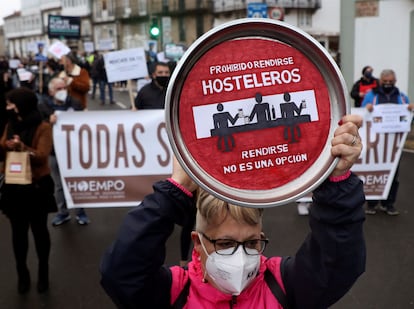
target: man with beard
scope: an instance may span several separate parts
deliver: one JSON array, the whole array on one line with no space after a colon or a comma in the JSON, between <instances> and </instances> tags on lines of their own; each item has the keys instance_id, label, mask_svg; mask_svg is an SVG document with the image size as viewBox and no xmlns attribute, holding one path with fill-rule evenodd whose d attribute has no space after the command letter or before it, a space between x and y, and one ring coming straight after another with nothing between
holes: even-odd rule
<instances>
[{"instance_id":1,"label":"man with beard","mask_svg":"<svg viewBox=\"0 0 414 309\"><path fill-rule=\"evenodd\" d=\"M389 69L386 69L381 72L379 83L379 87L374 89L367 93L360 106L365 107L370 112L374 111L374 106L380 104L392 103L399 104L406 104L409 110L414 109L414 104L410 103L408 96L403 93L395 86L396 80L396 75L394 71ZM399 185L398 176L398 166L388 195L387 200L381 200L381 206L378 208L391 216L394 216L399 214L398 210L394 206L396 199ZM368 200L367 205L366 214L372 215L376 215L376 207L379 202L378 200Z\"/></svg>"}]
</instances>

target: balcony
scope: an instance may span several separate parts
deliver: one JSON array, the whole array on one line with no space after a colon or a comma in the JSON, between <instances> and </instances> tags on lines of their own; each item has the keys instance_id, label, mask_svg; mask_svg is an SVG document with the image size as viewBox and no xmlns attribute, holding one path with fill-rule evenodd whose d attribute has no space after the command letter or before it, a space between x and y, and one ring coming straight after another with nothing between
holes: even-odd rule
<instances>
[{"instance_id":1,"label":"balcony","mask_svg":"<svg viewBox=\"0 0 414 309\"><path fill-rule=\"evenodd\" d=\"M266 0L265 3L270 7L282 7L286 9L306 9L315 10L321 7L321 0ZM238 10L247 10L248 3L257 2L263 2L259 0L258 1L246 0L211 0L211 6L214 13L227 12Z\"/></svg>"},{"instance_id":2,"label":"balcony","mask_svg":"<svg viewBox=\"0 0 414 309\"><path fill-rule=\"evenodd\" d=\"M321 6L321 1L323 0L269 0L267 1L268 5L284 7L286 9L292 9L296 8L305 9L313 9L315 10L320 8Z\"/></svg>"},{"instance_id":3,"label":"balcony","mask_svg":"<svg viewBox=\"0 0 414 309\"><path fill-rule=\"evenodd\" d=\"M130 1L129 7L121 6L117 6L115 10L117 18L125 18L144 19L151 15L166 16L170 16L189 15L208 12L211 6L211 0L156 0L140 1L134 0L136 1Z\"/></svg>"}]
</instances>

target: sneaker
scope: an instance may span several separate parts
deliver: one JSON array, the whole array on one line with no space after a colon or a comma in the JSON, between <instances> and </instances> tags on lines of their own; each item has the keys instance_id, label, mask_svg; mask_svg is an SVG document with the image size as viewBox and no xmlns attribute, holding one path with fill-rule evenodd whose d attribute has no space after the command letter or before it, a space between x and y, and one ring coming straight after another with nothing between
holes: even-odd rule
<instances>
[{"instance_id":1,"label":"sneaker","mask_svg":"<svg viewBox=\"0 0 414 309\"><path fill-rule=\"evenodd\" d=\"M384 206L381 205L377 208L380 208L378 209L384 212L387 212L388 208Z\"/></svg>"},{"instance_id":2,"label":"sneaker","mask_svg":"<svg viewBox=\"0 0 414 309\"><path fill-rule=\"evenodd\" d=\"M372 207L367 207L365 211L365 214L371 215L375 215L376 213L376 209Z\"/></svg>"},{"instance_id":3,"label":"sneaker","mask_svg":"<svg viewBox=\"0 0 414 309\"><path fill-rule=\"evenodd\" d=\"M299 202L297 206L298 214L302 216L305 216L309 214L309 209L310 203L304 202Z\"/></svg>"},{"instance_id":4,"label":"sneaker","mask_svg":"<svg viewBox=\"0 0 414 309\"><path fill-rule=\"evenodd\" d=\"M394 216L399 215L399 211L397 210L393 207L389 207L386 211L387 214L391 216Z\"/></svg>"},{"instance_id":5,"label":"sneaker","mask_svg":"<svg viewBox=\"0 0 414 309\"><path fill-rule=\"evenodd\" d=\"M79 212L76 217L77 221L79 225L86 225L90 223L90 220L84 211L80 212Z\"/></svg>"},{"instance_id":6,"label":"sneaker","mask_svg":"<svg viewBox=\"0 0 414 309\"><path fill-rule=\"evenodd\" d=\"M71 217L69 213L59 213L53 218L52 223L53 226L58 226L63 224L67 222L71 219Z\"/></svg>"}]
</instances>

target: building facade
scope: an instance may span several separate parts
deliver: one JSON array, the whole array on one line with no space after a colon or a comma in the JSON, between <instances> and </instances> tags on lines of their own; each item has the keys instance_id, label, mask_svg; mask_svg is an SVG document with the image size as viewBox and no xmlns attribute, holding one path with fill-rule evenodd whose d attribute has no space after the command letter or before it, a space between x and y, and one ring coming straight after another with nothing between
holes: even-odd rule
<instances>
[{"instance_id":1,"label":"building facade","mask_svg":"<svg viewBox=\"0 0 414 309\"><path fill-rule=\"evenodd\" d=\"M139 47L148 47L148 41L157 41L158 52L162 50L169 44L176 44L184 47L188 46L208 30L227 21L247 17L247 11L252 2L261 2L248 0L99 0L95 1L85 0L22 0L22 6L21 11L5 18L5 32L8 56L26 57L35 51L36 43L43 42L49 46L53 40L48 37L48 15L77 16L81 18L81 32L79 40L66 40L67 45L79 51L85 51L98 50L103 51L118 50ZM312 35L336 57L338 49L339 33L339 0L268 0L262 2L268 4L268 18L282 19L289 23L300 27ZM151 38L149 28L154 21L159 25L161 32L159 38Z\"/></svg>"},{"instance_id":2,"label":"building facade","mask_svg":"<svg viewBox=\"0 0 414 309\"><path fill-rule=\"evenodd\" d=\"M349 89L355 80L360 78L362 68L366 65L371 65L374 69L374 75L378 76L383 69L393 69L397 76L397 86L404 92L408 94L412 102L414 98L414 0L341 0L341 32L340 47L342 71Z\"/></svg>"}]
</instances>

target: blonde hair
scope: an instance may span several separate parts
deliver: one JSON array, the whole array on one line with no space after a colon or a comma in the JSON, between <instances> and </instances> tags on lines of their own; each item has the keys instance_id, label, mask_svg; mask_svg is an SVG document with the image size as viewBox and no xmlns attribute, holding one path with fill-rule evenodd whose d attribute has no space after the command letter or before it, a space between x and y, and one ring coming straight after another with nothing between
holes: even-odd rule
<instances>
[{"instance_id":1,"label":"blonde hair","mask_svg":"<svg viewBox=\"0 0 414 309\"><path fill-rule=\"evenodd\" d=\"M252 226L257 225L262 225L262 220L263 208L253 208L238 206L229 203L219 199L199 188L197 192L197 205L196 228L197 231L204 231L210 228L220 225L226 218L229 215L238 222L245 223Z\"/></svg>"}]
</instances>

